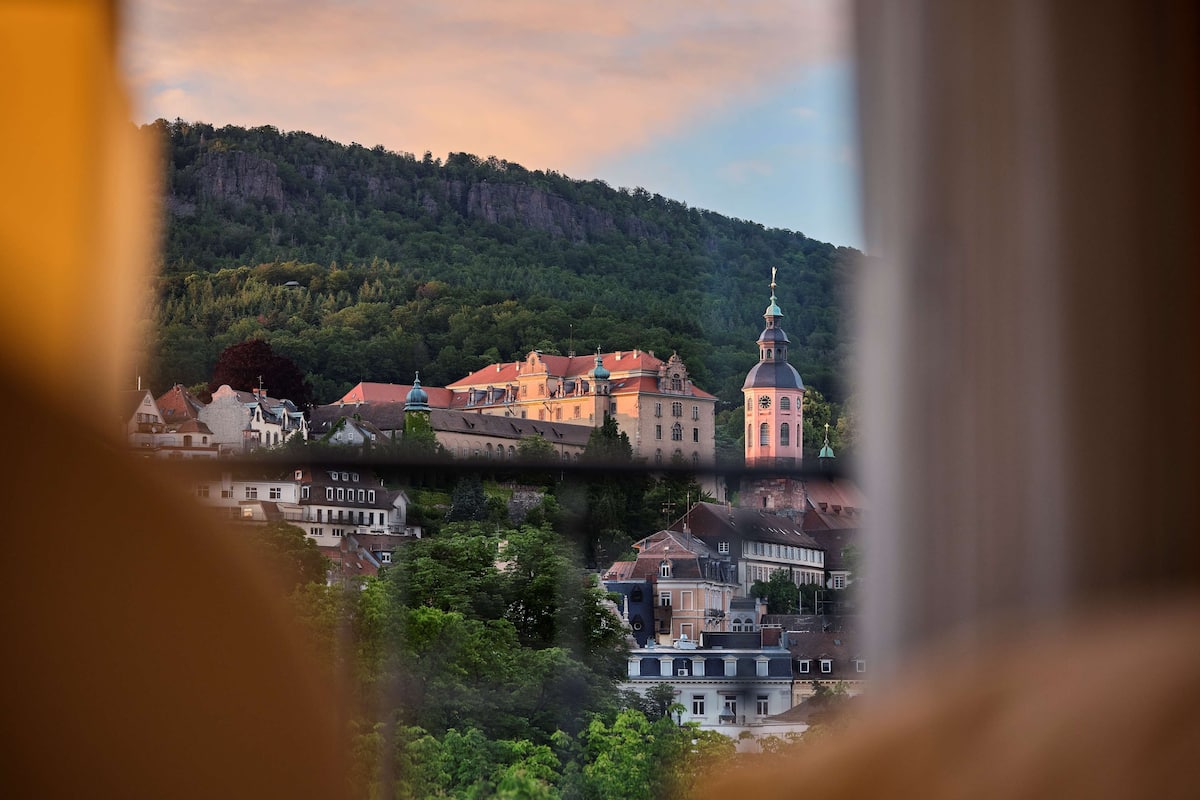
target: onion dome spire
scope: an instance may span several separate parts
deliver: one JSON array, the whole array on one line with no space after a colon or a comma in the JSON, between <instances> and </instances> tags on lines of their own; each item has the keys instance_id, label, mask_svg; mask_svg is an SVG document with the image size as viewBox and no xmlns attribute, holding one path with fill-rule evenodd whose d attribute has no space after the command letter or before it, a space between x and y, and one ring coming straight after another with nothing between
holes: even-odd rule
<instances>
[{"instance_id":1,"label":"onion dome spire","mask_svg":"<svg viewBox=\"0 0 1200 800\"><path fill-rule=\"evenodd\" d=\"M405 399L405 411L430 411L427 392L421 387L419 379L419 372L416 371L413 384Z\"/></svg>"}]
</instances>

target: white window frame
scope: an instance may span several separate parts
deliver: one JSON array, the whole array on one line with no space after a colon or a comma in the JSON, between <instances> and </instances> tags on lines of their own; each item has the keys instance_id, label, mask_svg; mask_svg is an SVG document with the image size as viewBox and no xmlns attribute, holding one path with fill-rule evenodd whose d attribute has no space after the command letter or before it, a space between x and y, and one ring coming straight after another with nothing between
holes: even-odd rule
<instances>
[{"instance_id":1,"label":"white window frame","mask_svg":"<svg viewBox=\"0 0 1200 800\"><path fill-rule=\"evenodd\" d=\"M671 591L661 591L659 598L659 603L660 607L672 607L671 598Z\"/></svg>"},{"instance_id":2,"label":"white window frame","mask_svg":"<svg viewBox=\"0 0 1200 800\"><path fill-rule=\"evenodd\" d=\"M832 659L820 659L820 670L822 674L830 674L832 671Z\"/></svg>"},{"instance_id":3,"label":"white window frame","mask_svg":"<svg viewBox=\"0 0 1200 800\"><path fill-rule=\"evenodd\" d=\"M798 669L799 673L804 674L809 674L811 671L811 659L801 659L798 663Z\"/></svg>"},{"instance_id":4,"label":"white window frame","mask_svg":"<svg viewBox=\"0 0 1200 800\"><path fill-rule=\"evenodd\" d=\"M698 694L694 694L692 697L692 717L702 717L705 715L706 695Z\"/></svg>"}]
</instances>

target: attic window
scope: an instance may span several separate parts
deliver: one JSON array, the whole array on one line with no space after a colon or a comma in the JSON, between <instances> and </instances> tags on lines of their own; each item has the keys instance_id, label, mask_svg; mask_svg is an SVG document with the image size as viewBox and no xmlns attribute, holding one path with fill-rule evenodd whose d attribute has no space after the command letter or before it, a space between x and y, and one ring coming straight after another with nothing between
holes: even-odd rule
<instances>
[{"instance_id":1,"label":"attic window","mask_svg":"<svg viewBox=\"0 0 1200 800\"><path fill-rule=\"evenodd\" d=\"M660 567L660 577L669 578L671 575L671 565L669 561L663 561Z\"/></svg>"},{"instance_id":2,"label":"attic window","mask_svg":"<svg viewBox=\"0 0 1200 800\"><path fill-rule=\"evenodd\" d=\"M811 659L803 659L798 661L798 671L801 673L806 674L810 672L811 666Z\"/></svg>"},{"instance_id":3,"label":"attic window","mask_svg":"<svg viewBox=\"0 0 1200 800\"><path fill-rule=\"evenodd\" d=\"M718 552L722 554L729 554L730 550L729 542L723 541L718 543Z\"/></svg>"},{"instance_id":4,"label":"attic window","mask_svg":"<svg viewBox=\"0 0 1200 800\"><path fill-rule=\"evenodd\" d=\"M303 477L303 471L301 470L296 470L295 473L295 480L301 480Z\"/></svg>"},{"instance_id":5,"label":"attic window","mask_svg":"<svg viewBox=\"0 0 1200 800\"><path fill-rule=\"evenodd\" d=\"M827 674L831 673L832 669L832 660L827 658L825 659L820 659L820 669L822 673Z\"/></svg>"},{"instance_id":6,"label":"attic window","mask_svg":"<svg viewBox=\"0 0 1200 800\"><path fill-rule=\"evenodd\" d=\"M861 673L866 673L866 663L865 659L856 659L854 660L856 672Z\"/></svg>"}]
</instances>

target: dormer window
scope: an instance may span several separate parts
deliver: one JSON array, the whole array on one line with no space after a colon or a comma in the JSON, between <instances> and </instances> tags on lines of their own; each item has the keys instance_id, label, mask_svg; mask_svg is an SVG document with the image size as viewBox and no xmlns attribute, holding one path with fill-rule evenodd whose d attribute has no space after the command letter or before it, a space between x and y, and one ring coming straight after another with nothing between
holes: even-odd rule
<instances>
[{"instance_id":1,"label":"dormer window","mask_svg":"<svg viewBox=\"0 0 1200 800\"><path fill-rule=\"evenodd\" d=\"M820 660L820 671L824 674L828 674L832 672L832 659L824 658Z\"/></svg>"},{"instance_id":2,"label":"dormer window","mask_svg":"<svg viewBox=\"0 0 1200 800\"><path fill-rule=\"evenodd\" d=\"M671 566L670 562L664 560L660 566L660 577L668 578L671 577Z\"/></svg>"},{"instance_id":3,"label":"dormer window","mask_svg":"<svg viewBox=\"0 0 1200 800\"><path fill-rule=\"evenodd\" d=\"M801 674L808 674L811 669L811 659L802 659L797 662L798 670Z\"/></svg>"},{"instance_id":4,"label":"dormer window","mask_svg":"<svg viewBox=\"0 0 1200 800\"><path fill-rule=\"evenodd\" d=\"M730 551L730 547L729 542L723 541L718 543L718 552L721 554L728 554Z\"/></svg>"},{"instance_id":5,"label":"dormer window","mask_svg":"<svg viewBox=\"0 0 1200 800\"><path fill-rule=\"evenodd\" d=\"M855 659L854 661L856 672L861 673L866 673L866 659Z\"/></svg>"},{"instance_id":6,"label":"dormer window","mask_svg":"<svg viewBox=\"0 0 1200 800\"><path fill-rule=\"evenodd\" d=\"M326 499L330 501L334 500L334 491L333 487L326 487Z\"/></svg>"}]
</instances>

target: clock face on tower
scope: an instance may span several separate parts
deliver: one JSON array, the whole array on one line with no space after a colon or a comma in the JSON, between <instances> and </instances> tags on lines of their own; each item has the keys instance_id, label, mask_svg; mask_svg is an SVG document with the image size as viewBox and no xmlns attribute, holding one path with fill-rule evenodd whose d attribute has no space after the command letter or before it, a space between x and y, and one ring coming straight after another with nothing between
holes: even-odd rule
<instances>
[{"instance_id":1,"label":"clock face on tower","mask_svg":"<svg viewBox=\"0 0 1200 800\"><path fill-rule=\"evenodd\" d=\"M759 404L762 409L768 409L771 404L771 398L766 395L762 395L759 399Z\"/></svg>"}]
</instances>

